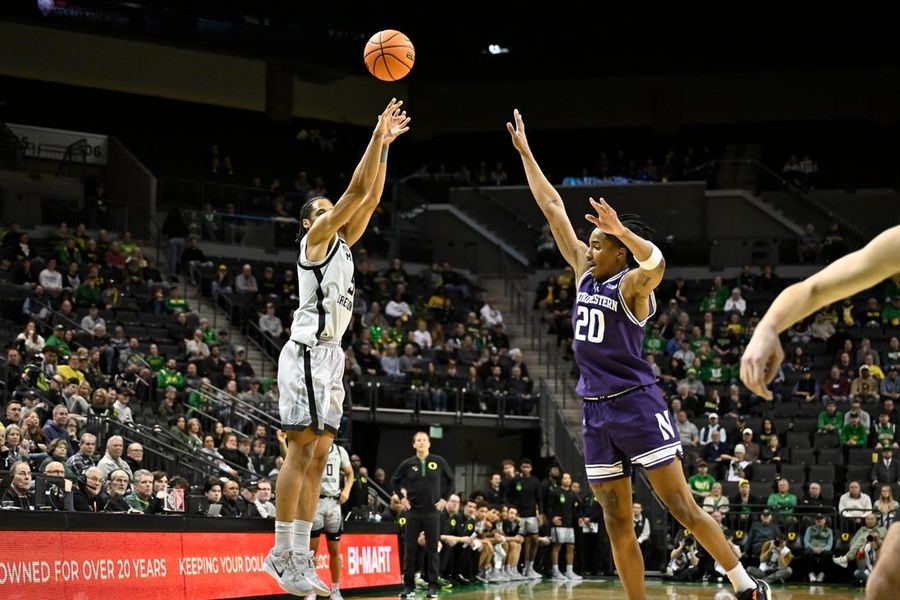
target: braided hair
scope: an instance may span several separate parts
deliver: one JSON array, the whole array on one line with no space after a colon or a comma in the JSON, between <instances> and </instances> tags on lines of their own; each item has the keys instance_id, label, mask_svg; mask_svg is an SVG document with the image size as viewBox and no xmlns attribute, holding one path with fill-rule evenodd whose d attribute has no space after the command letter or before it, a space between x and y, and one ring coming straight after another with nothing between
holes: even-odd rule
<instances>
[{"instance_id":1,"label":"braided hair","mask_svg":"<svg viewBox=\"0 0 900 600\"><path fill-rule=\"evenodd\" d=\"M654 229L642 221L640 215L628 213L619 215L619 219L621 223L639 237L649 240L655 231ZM627 261L629 257L633 261L633 256L630 250L619 239L611 235L606 236L620 247L626 248Z\"/></svg>"},{"instance_id":2,"label":"braided hair","mask_svg":"<svg viewBox=\"0 0 900 600\"><path fill-rule=\"evenodd\" d=\"M298 233L295 237L295 243L299 244L303 237L307 231L303 225L303 220L311 218L314 208L315 202L322 199L328 199L324 196L315 196L305 202L300 211L300 221Z\"/></svg>"}]
</instances>

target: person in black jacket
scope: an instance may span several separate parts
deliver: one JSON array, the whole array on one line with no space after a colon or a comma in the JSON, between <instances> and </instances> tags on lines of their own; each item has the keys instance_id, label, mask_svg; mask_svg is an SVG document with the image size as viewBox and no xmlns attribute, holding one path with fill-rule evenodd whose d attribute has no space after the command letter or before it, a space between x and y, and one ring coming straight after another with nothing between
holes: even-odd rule
<instances>
[{"instance_id":1,"label":"person in black jacket","mask_svg":"<svg viewBox=\"0 0 900 600\"><path fill-rule=\"evenodd\" d=\"M100 512L105 504L105 499L102 494L103 475L101 470L96 467L88 467L80 476L73 494L74 511L79 512Z\"/></svg>"},{"instance_id":2,"label":"person in black jacket","mask_svg":"<svg viewBox=\"0 0 900 600\"><path fill-rule=\"evenodd\" d=\"M552 549L551 553L552 571L552 579L557 580L579 580L583 578L574 572L574 527L580 516L580 508L578 499L571 489L572 479L570 473L562 473L559 487L548 491L546 502L546 514L552 524L551 535ZM567 570L564 575L559 569L559 555L561 547L565 545Z\"/></svg>"},{"instance_id":3,"label":"person in black jacket","mask_svg":"<svg viewBox=\"0 0 900 600\"><path fill-rule=\"evenodd\" d=\"M10 487L5 491L2 497L2 501L4 505L18 508L22 510L33 510L35 506L35 500L34 496L30 491L32 478L30 465L25 461L15 462L11 469L12 479L10 483Z\"/></svg>"},{"instance_id":4,"label":"person in black jacket","mask_svg":"<svg viewBox=\"0 0 900 600\"><path fill-rule=\"evenodd\" d=\"M230 479L223 484L221 501L222 507L220 514L224 517L242 518L247 516L242 509L245 508L237 503L240 493L240 486L237 480Z\"/></svg>"},{"instance_id":5,"label":"person in black jacket","mask_svg":"<svg viewBox=\"0 0 900 600\"><path fill-rule=\"evenodd\" d=\"M440 512L444 510L453 485L454 474L444 458L430 453L430 438L426 432L417 432L412 440L416 455L402 462L398 467L390 482L395 496L399 498L406 517L404 540L405 544L404 588L400 595L406 597L415 594L415 563L417 540L420 532L424 530L426 543L428 597L436 598L438 594L438 580L439 562L437 549L440 531Z\"/></svg>"},{"instance_id":6,"label":"person in black jacket","mask_svg":"<svg viewBox=\"0 0 900 600\"><path fill-rule=\"evenodd\" d=\"M534 568L535 557L538 549L538 539L539 519L543 519L539 507L539 493L540 483L538 479L532 475L532 462L528 459L523 459L520 464L520 473L507 482L505 488L506 495L505 504L516 507L522 523L521 532L525 539L522 552L525 562L525 568L521 574L527 578L540 579L540 575Z\"/></svg>"}]
</instances>

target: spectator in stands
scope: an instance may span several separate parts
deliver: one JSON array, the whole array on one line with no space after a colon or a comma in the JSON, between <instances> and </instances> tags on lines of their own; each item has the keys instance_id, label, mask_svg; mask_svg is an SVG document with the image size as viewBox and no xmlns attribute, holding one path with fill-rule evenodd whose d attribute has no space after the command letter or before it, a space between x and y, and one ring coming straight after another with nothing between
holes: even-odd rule
<instances>
[{"instance_id":1,"label":"spectator in stands","mask_svg":"<svg viewBox=\"0 0 900 600\"><path fill-rule=\"evenodd\" d=\"M840 516L844 518L853 519L859 522L872 508L872 503L869 495L861 491L861 487L859 481L851 481L848 485L848 491L841 496L838 505L838 511Z\"/></svg>"},{"instance_id":2,"label":"spectator in stands","mask_svg":"<svg viewBox=\"0 0 900 600\"><path fill-rule=\"evenodd\" d=\"M66 463L78 478L90 468L97 466L97 462L94 460L93 455L96 448L96 436L86 432L81 435L79 450L68 459Z\"/></svg>"},{"instance_id":3,"label":"spectator in stands","mask_svg":"<svg viewBox=\"0 0 900 600\"><path fill-rule=\"evenodd\" d=\"M131 478L126 470L120 469L115 469L107 476L107 485L105 501L102 512L138 512L131 508L125 500L125 497Z\"/></svg>"},{"instance_id":4,"label":"spectator in stands","mask_svg":"<svg viewBox=\"0 0 900 600\"><path fill-rule=\"evenodd\" d=\"M768 445L762 448L760 457L761 463L773 464L780 464L784 461L785 455L784 450L781 446L779 439L777 435L773 435L769 439Z\"/></svg>"},{"instance_id":5,"label":"spectator in stands","mask_svg":"<svg viewBox=\"0 0 900 600\"><path fill-rule=\"evenodd\" d=\"M276 314L276 306L271 302L267 302L265 309L265 313L260 316L258 324L260 329L274 339L279 340L286 338L285 332L280 319Z\"/></svg>"},{"instance_id":6,"label":"spectator in stands","mask_svg":"<svg viewBox=\"0 0 900 600\"><path fill-rule=\"evenodd\" d=\"M756 462L760 456L761 449L758 443L753 440L753 430L748 427L743 429L741 442L745 449L745 460L751 463Z\"/></svg>"},{"instance_id":7,"label":"spectator in stands","mask_svg":"<svg viewBox=\"0 0 900 600\"><path fill-rule=\"evenodd\" d=\"M742 296L741 288L737 287L732 289L731 294L725 302L723 308L724 312L729 313L735 311L743 316L747 308L746 301Z\"/></svg>"},{"instance_id":8,"label":"spectator in stands","mask_svg":"<svg viewBox=\"0 0 900 600\"><path fill-rule=\"evenodd\" d=\"M73 491L73 502L74 510L78 512L101 512L105 499L101 494L104 478L101 470L96 467L89 467L83 473L78 483Z\"/></svg>"},{"instance_id":9,"label":"spectator in stands","mask_svg":"<svg viewBox=\"0 0 900 600\"><path fill-rule=\"evenodd\" d=\"M862 447L866 446L868 439L869 428L862 424L862 414L866 411L861 411L857 406L857 410L852 410L845 415L845 423L840 432L840 436L841 444L848 447Z\"/></svg>"},{"instance_id":10,"label":"spectator in stands","mask_svg":"<svg viewBox=\"0 0 900 600\"><path fill-rule=\"evenodd\" d=\"M699 432L699 443L704 446L708 445L712 440L713 433L718 432L719 434L719 441L724 443L727 439L727 435L724 429L719 423L719 417L717 413L713 412L708 414L708 424L702 427Z\"/></svg>"},{"instance_id":11,"label":"spectator in stands","mask_svg":"<svg viewBox=\"0 0 900 600\"><path fill-rule=\"evenodd\" d=\"M63 290L63 276L57 269L57 262L55 258L50 258L46 263L45 268L40 272L38 280L44 291L54 296L60 294Z\"/></svg>"},{"instance_id":12,"label":"spectator in stands","mask_svg":"<svg viewBox=\"0 0 900 600\"><path fill-rule=\"evenodd\" d=\"M132 390L126 387L120 387L116 392L116 399L112 407L112 417L121 423L133 425L134 421L131 409L128 405L130 399L133 394Z\"/></svg>"},{"instance_id":13,"label":"spectator in stands","mask_svg":"<svg viewBox=\"0 0 900 600\"><path fill-rule=\"evenodd\" d=\"M821 494L822 490L821 485L817 482L810 482L806 495L800 503L805 512L820 510L827 508L829 509L833 507L833 503L830 498L826 500Z\"/></svg>"},{"instance_id":14,"label":"spectator in stands","mask_svg":"<svg viewBox=\"0 0 900 600\"><path fill-rule=\"evenodd\" d=\"M260 479L257 484L256 507L259 513L262 518L275 518L275 505L271 502L272 496L272 483L267 479Z\"/></svg>"},{"instance_id":15,"label":"spectator in stands","mask_svg":"<svg viewBox=\"0 0 900 600\"><path fill-rule=\"evenodd\" d=\"M106 445L106 453L101 459L97 465L104 477L108 477L111 472L116 469L120 469L126 472L129 482L131 479L132 470L128 463L121 458L124 450L124 442L121 436L115 435L108 438Z\"/></svg>"},{"instance_id":16,"label":"spectator in stands","mask_svg":"<svg viewBox=\"0 0 900 600\"><path fill-rule=\"evenodd\" d=\"M493 328L497 323L503 324L503 316L499 309L496 307L492 298L488 297L485 301L480 310L481 321L488 327Z\"/></svg>"},{"instance_id":17,"label":"spectator in stands","mask_svg":"<svg viewBox=\"0 0 900 600\"><path fill-rule=\"evenodd\" d=\"M726 481L740 481L745 479L748 475L748 468L751 463L746 457L746 450L744 444L737 444L734 448L733 455L722 454L729 462L726 468L725 477Z\"/></svg>"},{"instance_id":18,"label":"spectator in stands","mask_svg":"<svg viewBox=\"0 0 900 600\"><path fill-rule=\"evenodd\" d=\"M883 539L886 532L885 528L878 525L877 517L872 511L866 511L862 517L863 526L858 529L851 539L848 550L844 555L836 556L832 559L834 563L846 568L849 560L858 558L859 552L863 549L869 537L876 535Z\"/></svg>"},{"instance_id":19,"label":"spectator in stands","mask_svg":"<svg viewBox=\"0 0 900 600\"><path fill-rule=\"evenodd\" d=\"M28 321L22 331L15 339L15 343L20 353L27 357L31 357L41 353L45 345L45 340L38 332L37 327L34 321Z\"/></svg>"},{"instance_id":20,"label":"spectator in stands","mask_svg":"<svg viewBox=\"0 0 900 600\"><path fill-rule=\"evenodd\" d=\"M258 284L256 279L253 274L251 265L247 264L244 264L241 272L235 279L235 290L238 294L251 295L249 294L255 295L258 291Z\"/></svg>"},{"instance_id":21,"label":"spectator in stands","mask_svg":"<svg viewBox=\"0 0 900 600\"><path fill-rule=\"evenodd\" d=\"M893 497L893 491L891 485L885 484L880 486L880 492L877 499L873 505L873 511L878 518L879 525L887 529L897 519L900 512L900 504Z\"/></svg>"},{"instance_id":22,"label":"spectator in stands","mask_svg":"<svg viewBox=\"0 0 900 600\"><path fill-rule=\"evenodd\" d=\"M69 416L68 409L65 404L60 404L54 407L52 419L48 419L43 427L44 438L48 444L56 439L64 439L68 445L69 436L65 426Z\"/></svg>"},{"instance_id":23,"label":"spectator in stands","mask_svg":"<svg viewBox=\"0 0 900 600\"><path fill-rule=\"evenodd\" d=\"M702 447L700 458L708 464L713 466L713 471L715 474L716 478L721 478L724 470L724 466L730 460L726 457L727 453L731 451L731 447L721 441L721 435L725 432L720 429L712 432L710 442Z\"/></svg>"},{"instance_id":24,"label":"spectator in stands","mask_svg":"<svg viewBox=\"0 0 900 600\"><path fill-rule=\"evenodd\" d=\"M144 448L139 442L132 442L127 446L126 455L124 460L129 466L132 473L136 472L139 470L144 469L143 461L144 455Z\"/></svg>"},{"instance_id":25,"label":"spectator in stands","mask_svg":"<svg viewBox=\"0 0 900 600\"><path fill-rule=\"evenodd\" d=\"M404 298L406 287L402 284L398 284L392 299L385 305L384 314L392 320L401 319L405 323L412 315L412 310L410 306Z\"/></svg>"},{"instance_id":26,"label":"spectator in stands","mask_svg":"<svg viewBox=\"0 0 900 600\"><path fill-rule=\"evenodd\" d=\"M151 514L162 512L163 506L161 501L153 495L153 474L147 470L142 469L135 472L133 478L133 488L131 493L125 496L125 501L132 510L145 514Z\"/></svg>"},{"instance_id":27,"label":"spectator in stands","mask_svg":"<svg viewBox=\"0 0 900 600\"><path fill-rule=\"evenodd\" d=\"M900 448L898 444L896 429L896 425L890 421L891 414L883 410L879 415L878 422L873 425L871 434L876 443L875 445L876 449L885 448L891 448L895 449Z\"/></svg>"},{"instance_id":28,"label":"spectator in stands","mask_svg":"<svg viewBox=\"0 0 900 600\"><path fill-rule=\"evenodd\" d=\"M32 480L31 468L28 462L16 462L11 469L11 476L10 487L6 489L0 501L5 505L9 505L22 510L33 510L35 506L34 494L30 491Z\"/></svg>"},{"instance_id":29,"label":"spectator in stands","mask_svg":"<svg viewBox=\"0 0 900 600\"><path fill-rule=\"evenodd\" d=\"M709 495L715 482L715 478L708 473L708 467L707 463L701 461L696 464L697 472L688 479L691 492L695 499L700 503Z\"/></svg>"},{"instance_id":30,"label":"spectator in stands","mask_svg":"<svg viewBox=\"0 0 900 600\"><path fill-rule=\"evenodd\" d=\"M38 472L45 472L49 464L58 464L62 473L59 475L65 477L71 481L74 481L76 477L75 473L64 463L66 463L69 447L68 440L57 438L48 445L47 457L41 463L38 468Z\"/></svg>"},{"instance_id":31,"label":"spectator in stands","mask_svg":"<svg viewBox=\"0 0 900 600\"><path fill-rule=\"evenodd\" d=\"M745 538L743 548L744 552L753 556L759 556L763 549L764 544L775 540L781 533L780 529L773 519L773 515L771 510L767 508L762 511L759 522L754 522Z\"/></svg>"},{"instance_id":32,"label":"spectator in stands","mask_svg":"<svg viewBox=\"0 0 900 600\"><path fill-rule=\"evenodd\" d=\"M703 507L705 511L711 514L717 513L724 516L729 510L729 499L723 495L722 483L717 482L713 484L709 494L703 499Z\"/></svg>"},{"instance_id":33,"label":"spectator in stands","mask_svg":"<svg viewBox=\"0 0 900 600\"><path fill-rule=\"evenodd\" d=\"M887 369L886 377L880 382L880 397L883 399L890 399L895 401L900 399L900 375L898 375L898 367L892 363ZM892 339L892 343L897 339L896 337Z\"/></svg>"},{"instance_id":34,"label":"spectator in stands","mask_svg":"<svg viewBox=\"0 0 900 600\"><path fill-rule=\"evenodd\" d=\"M767 505L773 512L780 525L789 528L793 528L798 521L794 515L798 502L796 495L790 492L790 487L787 479L782 478L778 480L777 488L777 492L770 494L767 501Z\"/></svg>"},{"instance_id":35,"label":"spectator in stands","mask_svg":"<svg viewBox=\"0 0 900 600\"><path fill-rule=\"evenodd\" d=\"M792 398L806 402L818 402L820 392L818 384L812 376L810 367L806 366L801 369L801 376L794 386L792 394Z\"/></svg>"},{"instance_id":36,"label":"spectator in stands","mask_svg":"<svg viewBox=\"0 0 900 600\"><path fill-rule=\"evenodd\" d=\"M239 482L233 479L228 479L222 486L222 496L221 500L222 508L220 514L224 517L242 518L246 516L242 511L237 502L240 494L240 487Z\"/></svg>"},{"instance_id":37,"label":"spectator in stands","mask_svg":"<svg viewBox=\"0 0 900 600\"><path fill-rule=\"evenodd\" d=\"M824 582L825 578L824 568L831 556L834 543L834 535L832 530L827 524L825 514L819 513L815 519L815 524L807 528L803 536L804 556L809 570L808 577L810 582Z\"/></svg>"},{"instance_id":38,"label":"spectator in stands","mask_svg":"<svg viewBox=\"0 0 900 600\"><path fill-rule=\"evenodd\" d=\"M881 448L881 458L873 465L871 477L873 488L881 484L893 484L900 481L900 461L893 461L893 447L889 445Z\"/></svg>"},{"instance_id":39,"label":"spectator in stands","mask_svg":"<svg viewBox=\"0 0 900 600\"><path fill-rule=\"evenodd\" d=\"M896 295L889 299L882 310L882 321L885 326L894 327L900 326L900 295Z\"/></svg>"}]
</instances>

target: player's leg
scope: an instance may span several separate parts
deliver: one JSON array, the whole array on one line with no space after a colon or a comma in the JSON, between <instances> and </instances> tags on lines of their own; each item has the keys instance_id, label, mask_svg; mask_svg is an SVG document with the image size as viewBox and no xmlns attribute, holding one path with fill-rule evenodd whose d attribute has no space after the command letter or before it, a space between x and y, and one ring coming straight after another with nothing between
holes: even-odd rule
<instances>
[{"instance_id":1,"label":"player's leg","mask_svg":"<svg viewBox=\"0 0 900 600\"><path fill-rule=\"evenodd\" d=\"M894 523L888 531L878 555L878 560L868 579L866 587L866 600L889 600L897 597L897 591L900 587L900 523Z\"/></svg>"},{"instance_id":2,"label":"player's leg","mask_svg":"<svg viewBox=\"0 0 900 600\"><path fill-rule=\"evenodd\" d=\"M551 538L553 542L551 548L551 578L557 580L564 580L567 578L559 571L559 555L562 544L558 543L556 532L557 528L553 528L551 531Z\"/></svg>"},{"instance_id":3,"label":"player's leg","mask_svg":"<svg viewBox=\"0 0 900 600\"><path fill-rule=\"evenodd\" d=\"M583 578L575 572L574 568L575 562L574 563L575 555L574 532L569 534L570 542L565 544L566 558L566 563L567 565L565 574L568 580L582 581ZM569 532L573 531L570 527Z\"/></svg>"},{"instance_id":4,"label":"player's leg","mask_svg":"<svg viewBox=\"0 0 900 600\"><path fill-rule=\"evenodd\" d=\"M591 482L591 488L603 508L605 528L611 545L615 567L629 600L637 600L645 598L644 582L644 565L634 528L633 520L631 479L628 475L620 478L597 483Z\"/></svg>"},{"instance_id":5,"label":"player's leg","mask_svg":"<svg viewBox=\"0 0 900 600\"><path fill-rule=\"evenodd\" d=\"M684 476L680 457L676 457L672 462L649 469L647 472L654 490L666 506L670 513L686 528L691 531L696 539L725 570L737 593L757 589L757 582L747 574L730 547L720 527L711 516L702 509L693 498Z\"/></svg>"},{"instance_id":6,"label":"player's leg","mask_svg":"<svg viewBox=\"0 0 900 600\"><path fill-rule=\"evenodd\" d=\"M340 576L342 565L342 558L340 552L340 539L330 539L331 536L327 534L327 544L330 562L329 568L332 582L332 591L331 596L332 600L338 600L341 596L339 591L340 587Z\"/></svg>"}]
</instances>

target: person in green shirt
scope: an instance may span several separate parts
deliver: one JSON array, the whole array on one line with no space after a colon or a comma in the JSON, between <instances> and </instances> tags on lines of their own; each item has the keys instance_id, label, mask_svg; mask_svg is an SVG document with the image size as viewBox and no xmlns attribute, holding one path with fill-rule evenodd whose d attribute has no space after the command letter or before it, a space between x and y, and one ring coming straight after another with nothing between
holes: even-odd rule
<instances>
[{"instance_id":1,"label":"person in green shirt","mask_svg":"<svg viewBox=\"0 0 900 600\"><path fill-rule=\"evenodd\" d=\"M832 399L828 399L825 410L819 413L817 425L817 429L819 433L823 433L835 431L839 432L843 429L844 419L843 414L837 410L836 402Z\"/></svg>"},{"instance_id":2,"label":"person in green shirt","mask_svg":"<svg viewBox=\"0 0 900 600\"><path fill-rule=\"evenodd\" d=\"M660 334L660 330L658 326L653 326L651 335L645 337L643 347L643 352L646 353L661 354L665 350L666 344L666 340Z\"/></svg>"},{"instance_id":3,"label":"person in green shirt","mask_svg":"<svg viewBox=\"0 0 900 600\"><path fill-rule=\"evenodd\" d=\"M74 238L69 238L64 246L60 249L58 262L62 265L67 265L73 262L80 264L82 263L82 259L80 251L76 246Z\"/></svg>"},{"instance_id":4,"label":"person in green shirt","mask_svg":"<svg viewBox=\"0 0 900 600\"><path fill-rule=\"evenodd\" d=\"M868 432L866 427L860 423L859 415L851 413L849 423L843 426L840 433L840 440L842 445L850 447L863 447L867 444L868 436Z\"/></svg>"},{"instance_id":5,"label":"person in green shirt","mask_svg":"<svg viewBox=\"0 0 900 600\"><path fill-rule=\"evenodd\" d=\"M825 570L831 557L834 541L833 530L827 526L825 514L818 513L815 518L815 524L806 529L803 540L804 554L809 564L810 571L809 575L810 581L824 582L825 577Z\"/></svg>"},{"instance_id":6,"label":"person in green shirt","mask_svg":"<svg viewBox=\"0 0 900 600\"><path fill-rule=\"evenodd\" d=\"M720 303L715 289L710 289L710 290L707 296L701 300L700 307L700 312L703 313L707 312L716 313L720 311L722 306Z\"/></svg>"},{"instance_id":7,"label":"person in green shirt","mask_svg":"<svg viewBox=\"0 0 900 600\"><path fill-rule=\"evenodd\" d=\"M153 476L151 472L145 469L141 469L133 474L133 492L124 497L126 504L132 509L143 513L156 512L151 510L151 504L153 488Z\"/></svg>"},{"instance_id":8,"label":"person in green shirt","mask_svg":"<svg viewBox=\"0 0 900 600\"><path fill-rule=\"evenodd\" d=\"M699 379L705 383L709 383L718 384L727 382L730 378L731 372L730 368L722 364L721 356L713 356L712 363L706 366L701 366L699 374Z\"/></svg>"},{"instance_id":9,"label":"person in green shirt","mask_svg":"<svg viewBox=\"0 0 900 600\"><path fill-rule=\"evenodd\" d=\"M882 321L885 325L894 326L900 326L900 295L896 295L891 298L890 304L885 304L885 305L882 311Z\"/></svg>"},{"instance_id":10,"label":"person in green shirt","mask_svg":"<svg viewBox=\"0 0 900 600\"><path fill-rule=\"evenodd\" d=\"M700 461L697 466L697 472L688 479L689 486L694 497L701 502L711 492L713 484L715 484L715 478L708 473L708 466L706 462Z\"/></svg>"},{"instance_id":11,"label":"person in green shirt","mask_svg":"<svg viewBox=\"0 0 900 600\"><path fill-rule=\"evenodd\" d=\"M727 299L731 294L731 288L725 285L721 276L715 276L713 284L713 288L715 292L718 306L723 307Z\"/></svg>"},{"instance_id":12,"label":"person in green shirt","mask_svg":"<svg viewBox=\"0 0 900 600\"><path fill-rule=\"evenodd\" d=\"M896 425L890 422L890 413L886 412L880 412L878 421L873 427L873 433L875 437L876 444L876 448L893 448L896 444Z\"/></svg>"},{"instance_id":13,"label":"person in green shirt","mask_svg":"<svg viewBox=\"0 0 900 600\"><path fill-rule=\"evenodd\" d=\"M203 341L209 346L216 344L220 341L214 328L210 326L208 319L202 317L199 322L199 328L203 335Z\"/></svg>"},{"instance_id":14,"label":"person in green shirt","mask_svg":"<svg viewBox=\"0 0 900 600\"><path fill-rule=\"evenodd\" d=\"M159 370L157 374L157 389L164 389L170 385L178 390L183 390L185 386L184 376L177 369L177 364L175 358L170 358L165 362L165 367Z\"/></svg>"},{"instance_id":15,"label":"person in green shirt","mask_svg":"<svg viewBox=\"0 0 900 600\"><path fill-rule=\"evenodd\" d=\"M56 349L57 353L62 359L67 360L71 352L71 350L64 338L65 327L61 324L57 324L54 328L53 334L46 339L44 348L50 347Z\"/></svg>"},{"instance_id":16,"label":"person in green shirt","mask_svg":"<svg viewBox=\"0 0 900 600\"><path fill-rule=\"evenodd\" d=\"M777 488L777 493L770 494L768 498L767 505L771 509L782 526L791 527L797 523L797 519L793 515L795 509L798 501L796 495L790 493L789 482L783 478L778 481Z\"/></svg>"},{"instance_id":17,"label":"person in green shirt","mask_svg":"<svg viewBox=\"0 0 900 600\"><path fill-rule=\"evenodd\" d=\"M96 277L92 275L88 275L86 279L82 284L78 286L75 292L74 299L77 306L89 306L92 304L100 304L100 297L102 292L97 285Z\"/></svg>"},{"instance_id":18,"label":"person in green shirt","mask_svg":"<svg viewBox=\"0 0 900 600\"><path fill-rule=\"evenodd\" d=\"M166 311L171 314L177 311L184 312L190 312L190 310L186 299L181 296L178 286L171 286L169 297L165 299L164 306Z\"/></svg>"},{"instance_id":19,"label":"person in green shirt","mask_svg":"<svg viewBox=\"0 0 900 600\"><path fill-rule=\"evenodd\" d=\"M120 252L127 258L133 256L137 247L135 243L133 242L131 232L129 231L125 231L122 238L119 242Z\"/></svg>"},{"instance_id":20,"label":"person in green shirt","mask_svg":"<svg viewBox=\"0 0 900 600\"><path fill-rule=\"evenodd\" d=\"M157 344L150 344L148 352L144 357L144 359L153 373L159 372L163 367L165 363L165 357L161 356Z\"/></svg>"}]
</instances>

